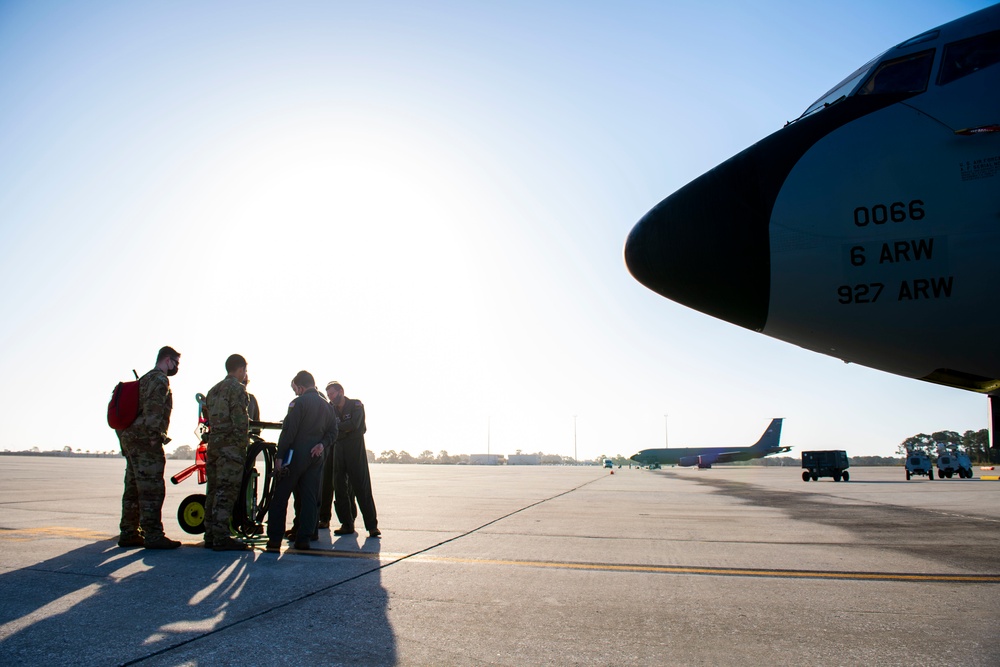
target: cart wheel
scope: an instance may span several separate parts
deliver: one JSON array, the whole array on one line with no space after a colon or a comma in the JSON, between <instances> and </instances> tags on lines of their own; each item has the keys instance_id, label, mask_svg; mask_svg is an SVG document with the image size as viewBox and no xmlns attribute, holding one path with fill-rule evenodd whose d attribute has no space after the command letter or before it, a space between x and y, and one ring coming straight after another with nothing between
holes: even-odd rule
<instances>
[{"instance_id":1,"label":"cart wheel","mask_svg":"<svg viewBox=\"0 0 1000 667\"><path fill-rule=\"evenodd\" d=\"M950 479L953 477L953 473L952 471L948 471L946 474L946 476L949 480Z\"/></svg>"},{"instance_id":2,"label":"cart wheel","mask_svg":"<svg viewBox=\"0 0 1000 667\"><path fill-rule=\"evenodd\" d=\"M232 525L238 535L252 537L262 533L261 526L267 512L273 490L273 465L276 445L262 441L253 442L248 449L240 493L236 500L232 516Z\"/></svg>"},{"instance_id":3,"label":"cart wheel","mask_svg":"<svg viewBox=\"0 0 1000 667\"><path fill-rule=\"evenodd\" d=\"M810 474L807 470L802 473L802 480L807 483L810 479Z\"/></svg>"},{"instance_id":4,"label":"cart wheel","mask_svg":"<svg viewBox=\"0 0 1000 667\"><path fill-rule=\"evenodd\" d=\"M205 524L204 526L206 497L204 494L196 494L186 497L180 504L178 510L178 521L182 529L189 534L200 534L205 532Z\"/></svg>"},{"instance_id":5,"label":"cart wheel","mask_svg":"<svg viewBox=\"0 0 1000 667\"><path fill-rule=\"evenodd\" d=\"M818 477L819 478L817 474L812 474L811 477L812 481L818 481Z\"/></svg>"},{"instance_id":6,"label":"cart wheel","mask_svg":"<svg viewBox=\"0 0 1000 667\"><path fill-rule=\"evenodd\" d=\"M928 477L931 482L934 478L934 474L933 469L932 469L928 471Z\"/></svg>"},{"instance_id":7,"label":"cart wheel","mask_svg":"<svg viewBox=\"0 0 1000 667\"><path fill-rule=\"evenodd\" d=\"M911 478L911 473L908 469L906 472L906 479L908 482Z\"/></svg>"},{"instance_id":8,"label":"cart wheel","mask_svg":"<svg viewBox=\"0 0 1000 667\"><path fill-rule=\"evenodd\" d=\"M834 481L836 482L840 482L841 480L841 474L838 472L834 472L832 476Z\"/></svg>"},{"instance_id":9,"label":"cart wheel","mask_svg":"<svg viewBox=\"0 0 1000 667\"><path fill-rule=\"evenodd\" d=\"M848 482L850 478L849 473L845 470L842 474L842 479L844 482Z\"/></svg>"}]
</instances>

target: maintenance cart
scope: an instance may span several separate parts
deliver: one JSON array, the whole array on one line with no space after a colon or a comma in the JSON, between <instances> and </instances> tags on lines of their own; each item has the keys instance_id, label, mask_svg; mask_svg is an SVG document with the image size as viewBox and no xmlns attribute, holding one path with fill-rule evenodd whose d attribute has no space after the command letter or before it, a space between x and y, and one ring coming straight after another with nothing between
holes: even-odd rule
<instances>
[{"instance_id":1,"label":"maintenance cart","mask_svg":"<svg viewBox=\"0 0 1000 667\"><path fill-rule=\"evenodd\" d=\"M908 451L905 464L906 472L906 479L910 480L912 476L927 476L930 482L934 479L933 463L927 455L919 451Z\"/></svg>"},{"instance_id":2,"label":"maintenance cart","mask_svg":"<svg viewBox=\"0 0 1000 667\"><path fill-rule=\"evenodd\" d=\"M950 479L956 474L959 478L973 478L972 464L970 459L966 454L955 451L948 451L943 447L939 447L937 460L938 478L942 479L946 478Z\"/></svg>"},{"instance_id":3,"label":"maintenance cart","mask_svg":"<svg viewBox=\"0 0 1000 667\"><path fill-rule=\"evenodd\" d=\"M846 450L816 450L816 451L802 451L802 478L804 482L816 481L821 477L832 477L835 482L843 481L848 482L850 477L848 472L849 462Z\"/></svg>"},{"instance_id":4,"label":"maintenance cart","mask_svg":"<svg viewBox=\"0 0 1000 667\"><path fill-rule=\"evenodd\" d=\"M281 423L251 421L247 455L239 494L234 505L231 521L231 530L239 538L254 538L264 533L263 521L268 509L275 482L274 463L276 444L264 441L257 433L262 429L281 429ZM198 425L194 433L201 439L196 451L195 463L171 477L171 483L178 484L196 473L198 484L207 484L206 464L208 435L210 428L204 407L206 397L200 393L195 396L198 403ZM206 501L205 493L188 495L180 504L177 515L181 529L190 534L200 534L205 532L204 522Z\"/></svg>"}]
</instances>

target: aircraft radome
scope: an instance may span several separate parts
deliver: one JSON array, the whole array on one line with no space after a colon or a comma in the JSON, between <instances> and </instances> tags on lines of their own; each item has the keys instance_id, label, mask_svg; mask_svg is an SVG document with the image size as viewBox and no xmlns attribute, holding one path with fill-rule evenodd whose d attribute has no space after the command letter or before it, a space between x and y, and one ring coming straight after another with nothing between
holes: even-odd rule
<instances>
[{"instance_id":1,"label":"aircraft radome","mask_svg":"<svg viewBox=\"0 0 1000 667\"><path fill-rule=\"evenodd\" d=\"M820 353L903 376L989 394L993 438L1000 432L1000 296L997 286L997 258L1000 253L1000 3L926 32L881 53L807 108L801 117L678 190L649 211L630 232L623 251L628 269L638 281L659 294L704 313Z\"/></svg>"},{"instance_id":2,"label":"aircraft radome","mask_svg":"<svg viewBox=\"0 0 1000 667\"><path fill-rule=\"evenodd\" d=\"M643 450L629 458L641 465L658 468L664 465L696 466L700 468L711 468L712 464L751 460L764 457L772 454L788 452L792 447L780 445L781 433L783 418L774 418L760 438L754 445L741 447L717 447L664 448Z\"/></svg>"}]
</instances>

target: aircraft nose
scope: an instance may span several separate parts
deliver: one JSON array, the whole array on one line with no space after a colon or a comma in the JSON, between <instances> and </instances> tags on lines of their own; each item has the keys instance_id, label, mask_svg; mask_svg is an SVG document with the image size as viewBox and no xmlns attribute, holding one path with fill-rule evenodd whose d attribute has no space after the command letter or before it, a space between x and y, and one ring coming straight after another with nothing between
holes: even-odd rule
<instances>
[{"instance_id":1,"label":"aircraft nose","mask_svg":"<svg viewBox=\"0 0 1000 667\"><path fill-rule=\"evenodd\" d=\"M761 330L766 322L770 287L769 239L768 228L773 198L761 196L758 167L753 146L696 179L658 204L637 223L626 240L624 255L628 270L642 284L665 297L704 313L753 330Z\"/></svg>"}]
</instances>

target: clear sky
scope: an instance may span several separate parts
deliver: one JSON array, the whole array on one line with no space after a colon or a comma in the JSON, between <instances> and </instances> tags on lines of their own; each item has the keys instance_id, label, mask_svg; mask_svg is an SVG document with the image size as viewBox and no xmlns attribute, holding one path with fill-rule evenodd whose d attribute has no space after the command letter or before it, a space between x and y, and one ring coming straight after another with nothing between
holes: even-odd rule
<instances>
[{"instance_id":1,"label":"clear sky","mask_svg":"<svg viewBox=\"0 0 1000 667\"><path fill-rule=\"evenodd\" d=\"M659 446L751 445L774 416L786 417L783 442L796 448L845 448L852 454L892 455L902 439L920 432L987 428L986 398L842 363L710 318L662 298L636 283L623 266L622 247L629 229L653 205L716 164L781 127L855 68L900 41L991 3L952 0L803 2L293 2L67 2L0 1L0 428L0 449L116 449L117 441L105 422L106 404L115 383L152 368L158 347L171 344L183 354L168 448L195 443L196 395L223 378L225 357L236 351L248 358L251 386L268 421L284 417L294 373L306 368L322 383L335 378L367 408L370 451L542 452L590 458Z\"/></svg>"}]
</instances>

